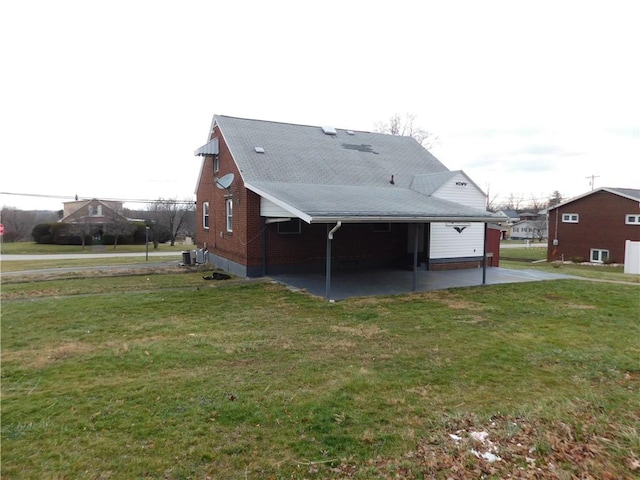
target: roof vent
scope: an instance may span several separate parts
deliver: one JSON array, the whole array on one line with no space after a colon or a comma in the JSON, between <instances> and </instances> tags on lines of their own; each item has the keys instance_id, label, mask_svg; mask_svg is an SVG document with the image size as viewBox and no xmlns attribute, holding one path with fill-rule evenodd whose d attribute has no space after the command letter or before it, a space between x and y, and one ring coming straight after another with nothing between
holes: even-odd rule
<instances>
[{"instance_id":1,"label":"roof vent","mask_svg":"<svg viewBox=\"0 0 640 480\"><path fill-rule=\"evenodd\" d=\"M261 154L265 153L265 151L263 147L259 147L258 146L254 147L255 152L257 153L261 153Z\"/></svg>"},{"instance_id":2,"label":"roof vent","mask_svg":"<svg viewBox=\"0 0 640 480\"><path fill-rule=\"evenodd\" d=\"M346 133L349 135L355 135L355 132L351 130L348 130Z\"/></svg>"},{"instance_id":3,"label":"roof vent","mask_svg":"<svg viewBox=\"0 0 640 480\"><path fill-rule=\"evenodd\" d=\"M335 128L330 126L322 126L322 131L327 135L337 135L337 132Z\"/></svg>"}]
</instances>

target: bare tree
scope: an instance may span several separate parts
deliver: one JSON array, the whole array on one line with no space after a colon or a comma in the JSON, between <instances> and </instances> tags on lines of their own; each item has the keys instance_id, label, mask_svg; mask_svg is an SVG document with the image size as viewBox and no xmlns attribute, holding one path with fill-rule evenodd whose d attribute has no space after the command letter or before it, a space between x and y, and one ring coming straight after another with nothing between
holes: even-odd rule
<instances>
[{"instance_id":1,"label":"bare tree","mask_svg":"<svg viewBox=\"0 0 640 480\"><path fill-rule=\"evenodd\" d=\"M413 114L407 113L403 119L398 113L392 115L388 122L377 122L374 127L374 132L413 137L417 141L425 148L429 149L433 147L438 139L436 135L414 124L417 117Z\"/></svg>"},{"instance_id":2,"label":"bare tree","mask_svg":"<svg viewBox=\"0 0 640 480\"><path fill-rule=\"evenodd\" d=\"M120 237L129 235L133 231L134 227L127 219L127 218L114 211L111 214L109 219L110 221L108 225L108 233L114 236L114 241L113 248L116 249L117 244Z\"/></svg>"},{"instance_id":3,"label":"bare tree","mask_svg":"<svg viewBox=\"0 0 640 480\"><path fill-rule=\"evenodd\" d=\"M71 223L68 223L67 232L70 235L78 235L81 240L82 249L84 250L86 243L86 237L92 235L92 230L93 226L87 219L87 217L83 217Z\"/></svg>"},{"instance_id":4,"label":"bare tree","mask_svg":"<svg viewBox=\"0 0 640 480\"><path fill-rule=\"evenodd\" d=\"M545 209L547 205L547 201L545 199L541 199L532 194L529 206L532 211L536 213L540 212L540 211Z\"/></svg>"},{"instance_id":5,"label":"bare tree","mask_svg":"<svg viewBox=\"0 0 640 480\"><path fill-rule=\"evenodd\" d=\"M490 190L491 185L487 183L486 192L486 210L492 212L497 212L499 208L499 206L496 202L498 196L497 194L491 195Z\"/></svg>"},{"instance_id":6,"label":"bare tree","mask_svg":"<svg viewBox=\"0 0 640 480\"><path fill-rule=\"evenodd\" d=\"M504 208L505 209L517 211L520 209L523 201L523 197L522 196L517 194L511 193L507 199L503 206Z\"/></svg>"},{"instance_id":7,"label":"bare tree","mask_svg":"<svg viewBox=\"0 0 640 480\"><path fill-rule=\"evenodd\" d=\"M533 234L533 238L541 242L547 238L548 232L547 220L546 215L540 215L536 220L532 220Z\"/></svg>"},{"instance_id":8,"label":"bare tree","mask_svg":"<svg viewBox=\"0 0 640 480\"><path fill-rule=\"evenodd\" d=\"M32 211L28 211L20 210L14 207L3 207L0 215L1 221L5 228L4 241L18 241L26 239L36 223L36 214Z\"/></svg>"},{"instance_id":9,"label":"bare tree","mask_svg":"<svg viewBox=\"0 0 640 480\"><path fill-rule=\"evenodd\" d=\"M160 198L156 201L148 206L151 221L155 228L165 228L169 231L170 237L170 244L174 247L176 237L180 231L186 224L188 218L195 208L193 201L188 200L166 199ZM154 248L158 248L155 241L156 236L154 234Z\"/></svg>"}]
</instances>

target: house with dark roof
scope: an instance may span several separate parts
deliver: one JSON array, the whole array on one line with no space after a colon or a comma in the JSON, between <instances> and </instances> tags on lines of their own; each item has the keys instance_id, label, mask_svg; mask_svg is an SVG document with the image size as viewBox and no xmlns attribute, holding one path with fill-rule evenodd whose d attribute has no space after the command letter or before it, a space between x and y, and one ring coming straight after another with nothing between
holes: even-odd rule
<instances>
[{"instance_id":1,"label":"house with dark roof","mask_svg":"<svg viewBox=\"0 0 640 480\"><path fill-rule=\"evenodd\" d=\"M548 261L564 260L585 261L595 263L622 263L625 259L625 245L627 240L635 242L640 241L640 189L614 188L601 187L551 207L548 211Z\"/></svg>"},{"instance_id":2,"label":"house with dark roof","mask_svg":"<svg viewBox=\"0 0 640 480\"><path fill-rule=\"evenodd\" d=\"M496 263L499 252L499 230L490 253L486 223L500 221L501 217L486 210L486 195L463 171L451 171L413 138L379 133L239 118L215 114L205 144L194 152L203 159L197 184L197 244L208 251L210 260L217 266L238 276L257 276L280 273L320 271L330 276L332 269L389 266L416 269L476 268L485 265L489 252Z\"/></svg>"}]
</instances>

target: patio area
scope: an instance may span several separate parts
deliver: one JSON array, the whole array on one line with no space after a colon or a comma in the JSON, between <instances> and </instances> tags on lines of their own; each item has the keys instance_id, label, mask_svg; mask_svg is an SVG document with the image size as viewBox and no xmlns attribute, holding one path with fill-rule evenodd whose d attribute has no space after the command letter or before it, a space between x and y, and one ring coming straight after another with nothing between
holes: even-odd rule
<instances>
[{"instance_id":1,"label":"patio area","mask_svg":"<svg viewBox=\"0 0 640 480\"><path fill-rule=\"evenodd\" d=\"M408 270L392 269L335 270L331 276L330 300L341 300L353 297L395 295L413 293L413 272ZM466 269L462 270L436 271L418 271L417 286L416 292L422 292L452 288L476 286L482 285L482 269ZM489 267L486 271L486 285L576 278L568 275L530 270L520 270ZM303 290L313 295L325 297L326 291L326 279L324 274L320 273L310 274L292 274L270 275L271 279L286 285L295 290Z\"/></svg>"}]
</instances>

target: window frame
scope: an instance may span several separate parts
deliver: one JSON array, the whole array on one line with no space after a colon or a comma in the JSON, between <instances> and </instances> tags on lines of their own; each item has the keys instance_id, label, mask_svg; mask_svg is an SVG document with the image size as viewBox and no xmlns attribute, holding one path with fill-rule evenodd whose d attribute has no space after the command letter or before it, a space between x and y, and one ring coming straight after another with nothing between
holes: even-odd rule
<instances>
[{"instance_id":1,"label":"window frame","mask_svg":"<svg viewBox=\"0 0 640 480\"><path fill-rule=\"evenodd\" d=\"M277 222L277 233L280 235L292 235L301 234L301 222L300 218L293 218L288 221L284 222ZM288 231L286 230L282 231L282 226L287 225L293 225L297 224L297 232L295 227Z\"/></svg>"},{"instance_id":2,"label":"window frame","mask_svg":"<svg viewBox=\"0 0 640 480\"><path fill-rule=\"evenodd\" d=\"M219 154L215 154L213 157L213 171L214 173L218 173L220 169L219 156Z\"/></svg>"},{"instance_id":3,"label":"window frame","mask_svg":"<svg viewBox=\"0 0 640 480\"><path fill-rule=\"evenodd\" d=\"M210 205L208 201L202 203L203 209L202 220L203 228L207 230L210 228Z\"/></svg>"},{"instance_id":4,"label":"window frame","mask_svg":"<svg viewBox=\"0 0 640 480\"><path fill-rule=\"evenodd\" d=\"M230 197L225 199L225 208L226 230L227 233L233 233L233 199Z\"/></svg>"},{"instance_id":5,"label":"window frame","mask_svg":"<svg viewBox=\"0 0 640 480\"><path fill-rule=\"evenodd\" d=\"M591 248L590 251L590 262L593 263L597 263L602 264L606 262L610 257L610 253L608 249L596 248ZM606 255L605 259L602 258L603 254L604 252ZM596 254L597 252L597 259L594 258L594 254Z\"/></svg>"},{"instance_id":6,"label":"window frame","mask_svg":"<svg viewBox=\"0 0 640 480\"><path fill-rule=\"evenodd\" d=\"M630 225L640 225L640 214L626 214L625 217L625 224ZM632 218L635 220L631 221L631 219Z\"/></svg>"},{"instance_id":7,"label":"window frame","mask_svg":"<svg viewBox=\"0 0 640 480\"><path fill-rule=\"evenodd\" d=\"M562 222L565 223L579 223L579 214L577 213L563 213L562 216ZM572 218L575 217L575 220Z\"/></svg>"}]
</instances>

